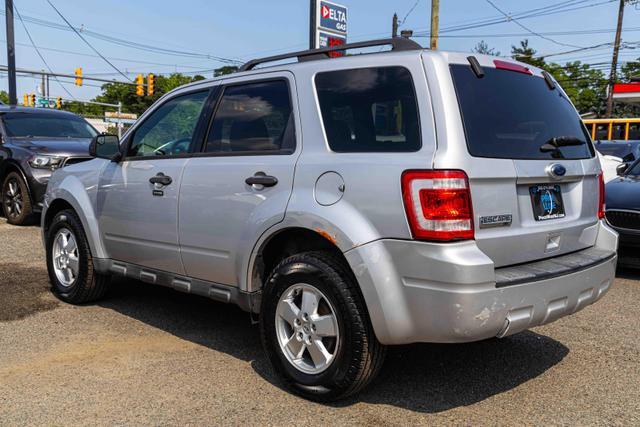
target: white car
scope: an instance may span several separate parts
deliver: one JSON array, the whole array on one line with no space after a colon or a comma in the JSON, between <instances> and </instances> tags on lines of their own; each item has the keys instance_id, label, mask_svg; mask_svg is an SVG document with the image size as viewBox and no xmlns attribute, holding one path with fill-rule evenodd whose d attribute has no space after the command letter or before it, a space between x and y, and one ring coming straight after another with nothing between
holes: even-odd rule
<instances>
[{"instance_id":1,"label":"white car","mask_svg":"<svg viewBox=\"0 0 640 427\"><path fill-rule=\"evenodd\" d=\"M618 175L616 170L619 165L623 163L623 161L621 158L609 155L604 155L597 151L596 151L601 164L605 184L616 178Z\"/></svg>"}]
</instances>

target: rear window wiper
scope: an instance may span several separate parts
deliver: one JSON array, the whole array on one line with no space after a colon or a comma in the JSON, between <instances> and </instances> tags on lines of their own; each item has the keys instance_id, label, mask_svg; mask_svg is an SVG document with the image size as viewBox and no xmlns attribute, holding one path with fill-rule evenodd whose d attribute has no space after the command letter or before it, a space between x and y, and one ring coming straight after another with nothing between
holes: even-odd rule
<instances>
[{"instance_id":1,"label":"rear window wiper","mask_svg":"<svg viewBox=\"0 0 640 427\"><path fill-rule=\"evenodd\" d=\"M547 141L540 147L540 151L542 152L557 151L560 147L571 146L580 146L585 144L584 140L575 137L563 136L551 138Z\"/></svg>"}]
</instances>

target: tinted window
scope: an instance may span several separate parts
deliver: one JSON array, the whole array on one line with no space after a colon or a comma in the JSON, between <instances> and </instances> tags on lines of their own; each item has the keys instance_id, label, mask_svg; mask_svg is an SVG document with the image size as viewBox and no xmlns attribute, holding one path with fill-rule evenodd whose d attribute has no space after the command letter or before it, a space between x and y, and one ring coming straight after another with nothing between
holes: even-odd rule
<instances>
[{"instance_id":1,"label":"tinted window","mask_svg":"<svg viewBox=\"0 0 640 427\"><path fill-rule=\"evenodd\" d=\"M636 162L626 174L627 175L636 176L640 176L640 162Z\"/></svg>"},{"instance_id":2,"label":"tinted window","mask_svg":"<svg viewBox=\"0 0 640 427\"><path fill-rule=\"evenodd\" d=\"M468 148L471 155L481 157L520 159L548 159L555 158L578 159L592 157L589 139L582 122L574 108L566 97L558 90L550 90L543 78L523 73L486 67L484 78L478 78L468 65L452 65L451 69L465 129ZM557 150L541 152L540 147L552 139L561 137L568 140L580 140L580 145L563 146Z\"/></svg>"},{"instance_id":3,"label":"tinted window","mask_svg":"<svg viewBox=\"0 0 640 427\"><path fill-rule=\"evenodd\" d=\"M128 155L132 157L174 155L188 153L191 147L196 126L205 101L208 95L208 91L204 91L176 97L166 102L154 111L135 131Z\"/></svg>"},{"instance_id":4,"label":"tinted window","mask_svg":"<svg viewBox=\"0 0 640 427\"><path fill-rule=\"evenodd\" d=\"M87 122L83 119L75 116L59 116L51 114L25 113L6 113L2 117L8 137L38 137L61 138L93 138L98 132Z\"/></svg>"},{"instance_id":5,"label":"tinted window","mask_svg":"<svg viewBox=\"0 0 640 427\"><path fill-rule=\"evenodd\" d=\"M315 79L325 132L331 149L337 152L404 152L417 151L421 146L416 98L411 75L407 69L400 67L388 67L345 70L319 73Z\"/></svg>"},{"instance_id":6,"label":"tinted window","mask_svg":"<svg viewBox=\"0 0 640 427\"><path fill-rule=\"evenodd\" d=\"M295 140L292 110L287 81L279 80L227 87L218 106L207 140L206 152L273 152L284 151L293 152L295 147Z\"/></svg>"},{"instance_id":7,"label":"tinted window","mask_svg":"<svg viewBox=\"0 0 640 427\"><path fill-rule=\"evenodd\" d=\"M624 158L629 155L633 155L633 159L637 158L640 151L640 144L635 144L620 142L617 143L599 143L595 145L596 149L603 155L608 155L620 158Z\"/></svg>"},{"instance_id":8,"label":"tinted window","mask_svg":"<svg viewBox=\"0 0 640 427\"><path fill-rule=\"evenodd\" d=\"M640 140L640 123L631 123L629 126L629 130L628 139L631 140Z\"/></svg>"}]
</instances>

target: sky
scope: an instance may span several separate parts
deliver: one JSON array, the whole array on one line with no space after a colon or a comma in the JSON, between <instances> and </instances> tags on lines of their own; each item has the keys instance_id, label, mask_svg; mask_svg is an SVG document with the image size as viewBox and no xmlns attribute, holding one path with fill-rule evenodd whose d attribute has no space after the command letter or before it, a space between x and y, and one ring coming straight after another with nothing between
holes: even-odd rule
<instances>
[{"instance_id":1,"label":"sky","mask_svg":"<svg viewBox=\"0 0 640 427\"><path fill-rule=\"evenodd\" d=\"M197 73L210 77L212 70L228 63L237 63L258 57L308 48L309 0L303 0L208 0L49 0L101 55L105 57L118 71L101 58L70 29L46 0L14 0L14 4L24 23L15 17L16 64L19 69L47 69L25 32L25 26L48 65L55 72L73 74L75 68L82 67L85 74L124 81L120 71L132 80L139 73L167 74L172 72ZM573 51L548 58L557 62L580 60L606 70L611 59L611 45L576 51L580 48L614 42L619 1L613 0L441 0L440 19L441 35L439 49L470 52L481 39L505 56L510 54L511 46L526 38L539 54L552 54ZM429 45L430 0L333 0L348 7L348 41L359 41L390 36L392 17L396 12L401 22L400 29L414 29L415 39L424 46ZM640 58L640 4L626 6L622 40L630 45L621 51L620 62ZM50 83L50 95L78 99L91 99L100 92L98 83L87 83L81 88L65 79L62 86L53 79ZM26 92L35 93L38 83L35 78L18 76L18 99ZM8 90L7 73L0 73L0 90ZM0 64L7 65L6 47L0 50ZM3 14L0 41L6 42Z\"/></svg>"}]
</instances>

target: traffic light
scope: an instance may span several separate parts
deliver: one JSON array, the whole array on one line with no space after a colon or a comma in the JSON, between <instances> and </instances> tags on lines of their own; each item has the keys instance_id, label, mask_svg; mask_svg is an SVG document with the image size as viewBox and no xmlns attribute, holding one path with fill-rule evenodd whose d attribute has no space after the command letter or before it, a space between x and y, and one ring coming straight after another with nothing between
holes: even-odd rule
<instances>
[{"instance_id":1,"label":"traffic light","mask_svg":"<svg viewBox=\"0 0 640 427\"><path fill-rule=\"evenodd\" d=\"M36 104L36 96L35 94L31 94L31 101L30 106L34 106L35 108Z\"/></svg>"},{"instance_id":2,"label":"traffic light","mask_svg":"<svg viewBox=\"0 0 640 427\"><path fill-rule=\"evenodd\" d=\"M83 82L82 73L82 68L76 68L75 71L75 77L76 75L75 81L75 85L78 86L82 86Z\"/></svg>"},{"instance_id":3,"label":"traffic light","mask_svg":"<svg viewBox=\"0 0 640 427\"><path fill-rule=\"evenodd\" d=\"M144 88L144 78L142 74L138 74L136 78L136 95L139 96L144 96L145 93Z\"/></svg>"},{"instance_id":4,"label":"traffic light","mask_svg":"<svg viewBox=\"0 0 640 427\"><path fill-rule=\"evenodd\" d=\"M147 77L147 95L149 96L153 96L154 92L154 89L155 77L153 73L149 73Z\"/></svg>"},{"instance_id":5,"label":"traffic light","mask_svg":"<svg viewBox=\"0 0 640 427\"><path fill-rule=\"evenodd\" d=\"M29 95L25 93L23 97L23 105L25 106L29 106Z\"/></svg>"},{"instance_id":6,"label":"traffic light","mask_svg":"<svg viewBox=\"0 0 640 427\"><path fill-rule=\"evenodd\" d=\"M56 102L56 107L57 109L61 109L62 105L62 99L61 97L57 97Z\"/></svg>"}]
</instances>

